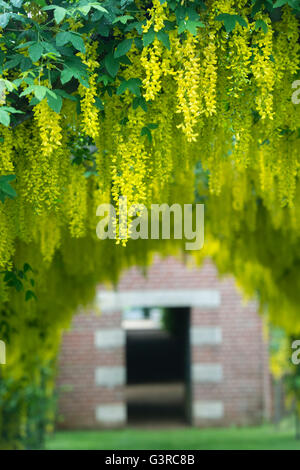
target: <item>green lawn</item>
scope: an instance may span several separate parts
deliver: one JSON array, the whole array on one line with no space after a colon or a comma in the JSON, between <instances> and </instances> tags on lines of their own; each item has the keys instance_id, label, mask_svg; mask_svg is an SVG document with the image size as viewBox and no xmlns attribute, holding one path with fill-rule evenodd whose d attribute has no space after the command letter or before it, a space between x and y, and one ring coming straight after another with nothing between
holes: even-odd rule
<instances>
[{"instance_id":1,"label":"green lawn","mask_svg":"<svg viewBox=\"0 0 300 470\"><path fill-rule=\"evenodd\" d=\"M169 450L174 449L187 449L212 450L229 449L233 450L244 449L261 449L300 450L300 441L295 440L294 431L290 426L282 426L279 431L275 431L273 427L268 425L259 427L216 429L208 429L202 430L191 428L149 430L145 429L129 429L114 431L82 431L58 432L47 441L46 449L65 449L70 450L74 449L95 450L103 449L106 450L112 449L117 450L148 449L152 450L161 449Z\"/></svg>"}]
</instances>

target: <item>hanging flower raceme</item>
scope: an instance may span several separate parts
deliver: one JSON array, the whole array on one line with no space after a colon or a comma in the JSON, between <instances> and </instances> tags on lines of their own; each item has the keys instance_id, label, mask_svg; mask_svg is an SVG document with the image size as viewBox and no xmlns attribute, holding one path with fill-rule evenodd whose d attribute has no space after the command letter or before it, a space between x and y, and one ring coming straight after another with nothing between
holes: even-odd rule
<instances>
[{"instance_id":1,"label":"hanging flower raceme","mask_svg":"<svg viewBox=\"0 0 300 470\"><path fill-rule=\"evenodd\" d=\"M89 75L89 86L88 88L81 84L79 86L78 91L81 98L82 124L82 130L89 136L95 140L99 135L100 128L99 119L99 111L95 104L97 96L97 74L95 71L99 66L97 59L97 50L98 44L96 40L90 45L87 40L85 45L86 49L86 54L79 53L79 56L83 59L83 63L87 66Z\"/></svg>"},{"instance_id":2,"label":"hanging flower raceme","mask_svg":"<svg viewBox=\"0 0 300 470\"><path fill-rule=\"evenodd\" d=\"M176 127L183 129L182 130L189 142L196 140L198 134L196 133L195 128L201 113L200 95L199 90L201 77L200 79L200 59L198 51L198 38L190 34L187 34L187 40L180 46L178 41L177 57L179 63L183 65L178 71L176 76L177 86L177 97L178 99L177 112L183 115L183 122ZM205 86L209 85L205 81L205 76L202 85ZM213 103L209 101L208 109L212 109L210 107Z\"/></svg>"},{"instance_id":3,"label":"hanging flower raceme","mask_svg":"<svg viewBox=\"0 0 300 470\"><path fill-rule=\"evenodd\" d=\"M262 16L260 19L266 23L268 29L267 32L260 30L254 33L253 44L255 47L255 52L251 68L254 78L254 82L257 88L257 94L255 100L257 110L263 120L267 118L272 119L274 118L273 104L273 92L275 80L275 73L274 58L272 58L273 50L273 29L270 21L266 16Z\"/></svg>"},{"instance_id":4,"label":"hanging flower raceme","mask_svg":"<svg viewBox=\"0 0 300 470\"><path fill-rule=\"evenodd\" d=\"M13 134L11 130L6 127L1 126L0 131L0 174L6 174L14 172L14 165L13 160L14 156L13 145Z\"/></svg>"}]
</instances>

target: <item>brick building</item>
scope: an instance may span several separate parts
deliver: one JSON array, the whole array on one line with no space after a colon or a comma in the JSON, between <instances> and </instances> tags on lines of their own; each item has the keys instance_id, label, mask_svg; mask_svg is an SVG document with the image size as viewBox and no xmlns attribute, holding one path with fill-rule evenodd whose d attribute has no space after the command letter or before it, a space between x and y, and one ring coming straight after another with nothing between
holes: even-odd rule
<instances>
[{"instance_id":1,"label":"brick building","mask_svg":"<svg viewBox=\"0 0 300 470\"><path fill-rule=\"evenodd\" d=\"M59 408L62 419L60 426L64 428L77 429L123 426L131 422L131 416L154 417L157 404L156 412L161 418L180 417L187 423L198 426L235 425L258 423L270 415L270 381L267 348L263 338L262 324L254 302L244 303L231 278L218 279L216 269L208 259L201 268L194 266L187 267L177 259L169 257L163 260L157 258L145 277L139 268L132 268L123 274L116 290L108 290L99 286L97 301L101 309L101 315L92 312L75 315L71 330L65 334L61 351L58 382L60 393ZM131 330L124 324L124 311L129 308L167 308L184 319L179 336L173 337L165 331L139 327ZM173 415L167 412L173 408Z\"/></svg>"}]
</instances>

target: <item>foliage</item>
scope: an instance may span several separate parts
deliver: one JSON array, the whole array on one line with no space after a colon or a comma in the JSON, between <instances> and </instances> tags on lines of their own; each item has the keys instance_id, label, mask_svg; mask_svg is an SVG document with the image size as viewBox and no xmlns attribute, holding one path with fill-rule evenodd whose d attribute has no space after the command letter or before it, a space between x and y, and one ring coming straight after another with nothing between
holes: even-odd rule
<instances>
[{"instance_id":1,"label":"foliage","mask_svg":"<svg viewBox=\"0 0 300 470\"><path fill-rule=\"evenodd\" d=\"M18 449L22 448L31 449L38 449L43 447L46 433L52 430L53 422L56 406L55 397L49 388L53 375L53 368L43 366L40 371L39 382L33 383L24 375L17 384L12 378L2 379L0 383L0 449ZM15 432L18 428L18 433Z\"/></svg>"},{"instance_id":2,"label":"foliage","mask_svg":"<svg viewBox=\"0 0 300 470\"><path fill-rule=\"evenodd\" d=\"M122 268L134 263L149 264L153 252L170 253L180 250L182 242L136 241L127 243L128 233L122 223L117 225L118 243L109 240L99 241L96 237L96 209L99 204L114 201L118 212L119 196L127 196L128 205L160 203L193 203L196 198L206 203L206 244L203 252L194 254L199 261L207 254L213 256L221 272L231 272L249 295L258 294L262 310L266 308L273 322L294 333L300 331L298 310L300 291L299 280L300 190L298 181L300 110L292 101L292 85L299 75L299 2L292 0L254 0L160 1L104 0L44 1L0 0L0 268L3 280L0 286L0 323L8 336L7 365L2 368L4 380L12 379L23 390L22 379L25 370L30 384L40 380L40 369L33 359L38 350L41 365L47 365L57 354L62 329L68 326L74 310L92 299L96 282L108 280L115 282ZM19 291L21 265L33 266L34 286L24 285L25 294ZM14 437L18 439L21 423L15 420ZM27 410L23 420L30 418Z\"/></svg>"}]
</instances>

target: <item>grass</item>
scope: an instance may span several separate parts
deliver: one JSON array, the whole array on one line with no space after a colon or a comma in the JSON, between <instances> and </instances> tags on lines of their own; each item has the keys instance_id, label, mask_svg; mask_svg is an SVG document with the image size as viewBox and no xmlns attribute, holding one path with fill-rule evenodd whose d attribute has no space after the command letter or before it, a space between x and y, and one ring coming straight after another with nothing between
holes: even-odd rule
<instances>
[{"instance_id":1,"label":"grass","mask_svg":"<svg viewBox=\"0 0 300 470\"><path fill-rule=\"evenodd\" d=\"M46 448L52 450L75 450L79 449L88 450L138 450L142 449L157 450L163 449L168 450L174 449L214 450L300 450L300 441L295 440L295 433L292 427L283 425L277 432L270 424L259 427L212 429L183 428L177 429L138 429L128 428L123 430L107 431L64 431L56 432L47 442Z\"/></svg>"}]
</instances>

